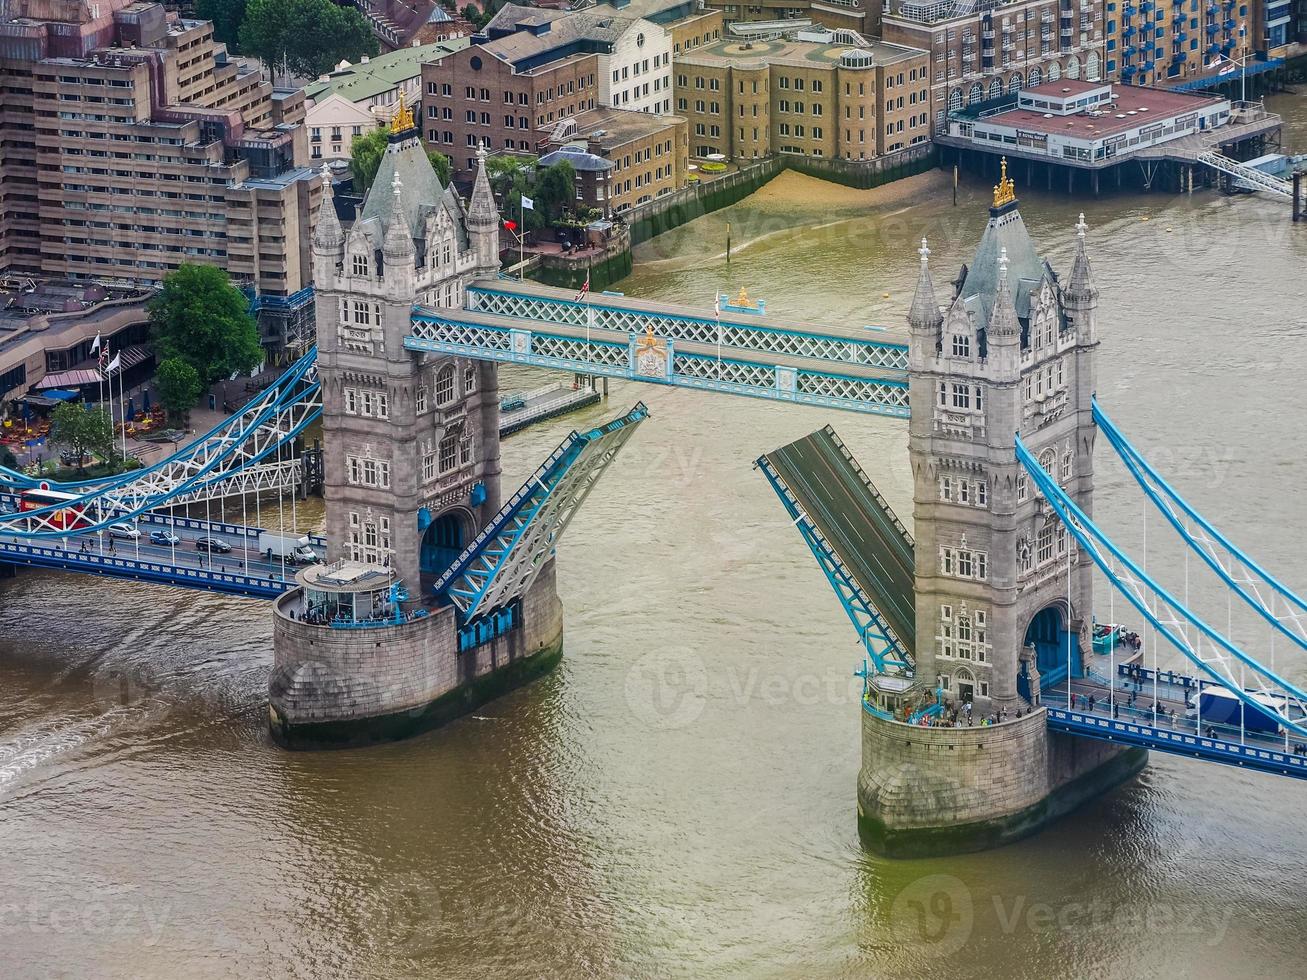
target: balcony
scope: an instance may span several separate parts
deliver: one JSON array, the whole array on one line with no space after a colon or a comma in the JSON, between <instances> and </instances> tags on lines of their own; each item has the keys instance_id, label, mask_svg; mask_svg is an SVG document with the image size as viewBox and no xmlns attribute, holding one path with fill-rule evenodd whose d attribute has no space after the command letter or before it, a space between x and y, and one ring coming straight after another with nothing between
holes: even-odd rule
<instances>
[{"instance_id":1,"label":"balcony","mask_svg":"<svg viewBox=\"0 0 1307 980\"><path fill-rule=\"evenodd\" d=\"M992 29L987 29L981 31L981 38L985 41L992 42L995 38L995 31Z\"/></svg>"}]
</instances>

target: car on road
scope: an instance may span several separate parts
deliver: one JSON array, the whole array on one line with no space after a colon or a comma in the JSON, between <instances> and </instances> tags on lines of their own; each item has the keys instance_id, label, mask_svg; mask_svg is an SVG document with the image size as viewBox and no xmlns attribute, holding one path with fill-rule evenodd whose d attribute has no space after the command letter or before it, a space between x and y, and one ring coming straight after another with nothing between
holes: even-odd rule
<instances>
[{"instance_id":1,"label":"car on road","mask_svg":"<svg viewBox=\"0 0 1307 980\"><path fill-rule=\"evenodd\" d=\"M181 538L170 531L164 530L156 530L149 533L149 541L153 544L167 546L174 546L181 543Z\"/></svg>"},{"instance_id":2,"label":"car on road","mask_svg":"<svg viewBox=\"0 0 1307 980\"><path fill-rule=\"evenodd\" d=\"M140 539L141 535L140 531L134 524L126 522L122 522L109 525L108 530L110 537L132 540L136 540Z\"/></svg>"},{"instance_id":3,"label":"car on road","mask_svg":"<svg viewBox=\"0 0 1307 980\"><path fill-rule=\"evenodd\" d=\"M212 537L202 537L196 539L194 543L197 550L223 554L229 553L232 549L230 545L220 539Z\"/></svg>"}]
</instances>

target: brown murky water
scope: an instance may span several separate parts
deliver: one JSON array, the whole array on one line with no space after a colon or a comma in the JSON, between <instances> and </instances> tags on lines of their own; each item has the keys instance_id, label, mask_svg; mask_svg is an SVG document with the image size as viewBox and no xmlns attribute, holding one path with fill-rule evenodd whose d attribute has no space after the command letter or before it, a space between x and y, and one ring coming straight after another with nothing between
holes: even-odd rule
<instances>
[{"instance_id":1,"label":"brown murky water","mask_svg":"<svg viewBox=\"0 0 1307 980\"><path fill-rule=\"evenodd\" d=\"M559 585L569 614L566 658L553 676L439 732L395 746L344 754L284 754L271 746L263 729L270 632L266 610L246 601L53 574L26 575L0 585L0 968L6 976L524 976L944 977L1289 976L1302 974L1306 851L1300 823L1307 786L1159 756L1136 782L1026 842L990 853L938 861L888 862L862 853L856 836L853 792L858 763L857 642L817 569L751 460L831 420L902 514L911 510L903 424L687 392L615 384L610 405L521 434L505 444L506 473L520 478L569 430L646 399L653 415L590 499L559 550ZM1085 208L1101 295L1100 397L1119 422L1197 504L1291 584L1307 588L1300 432L1307 227L1291 228L1285 205L1257 198L1130 196L1075 203L1025 191L1022 214L1055 267L1069 267L1077 210ZM866 194L786 175L747 201L644 246L625 292L708 306L714 290L746 288L778 314L865 324L901 322L915 279L917 238L930 236L938 282L969 257L983 225L987 188L967 186L957 209L938 175ZM1097 512L1127 546L1143 546L1143 512L1121 473L1102 459ZM1155 520L1148 528L1148 565L1178 576L1177 552ZM1307 150L1307 106L1282 97L1298 149ZM1195 576L1193 596L1225 608ZM1235 633L1257 643L1252 625L1234 615ZM736 243L729 268L723 256L727 220ZM1307 675L1282 649L1280 665L1300 679ZM1100 590L1100 618L1121 613Z\"/></svg>"}]
</instances>

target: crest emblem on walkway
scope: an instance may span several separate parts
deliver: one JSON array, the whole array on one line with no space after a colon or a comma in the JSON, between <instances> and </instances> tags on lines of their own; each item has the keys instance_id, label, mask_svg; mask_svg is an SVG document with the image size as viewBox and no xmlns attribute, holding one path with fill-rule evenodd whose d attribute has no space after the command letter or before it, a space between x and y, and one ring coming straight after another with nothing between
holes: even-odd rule
<instances>
[{"instance_id":1,"label":"crest emblem on walkway","mask_svg":"<svg viewBox=\"0 0 1307 980\"><path fill-rule=\"evenodd\" d=\"M667 346L665 341L654 334L651 324L646 329L645 334L637 340L635 354L636 374L646 377L667 377Z\"/></svg>"}]
</instances>

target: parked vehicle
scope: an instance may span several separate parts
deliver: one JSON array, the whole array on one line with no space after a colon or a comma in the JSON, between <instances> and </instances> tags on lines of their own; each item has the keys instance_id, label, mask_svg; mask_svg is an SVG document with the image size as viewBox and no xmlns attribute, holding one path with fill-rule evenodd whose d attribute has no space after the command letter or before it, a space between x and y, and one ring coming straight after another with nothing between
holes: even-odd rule
<instances>
[{"instance_id":1,"label":"parked vehicle","mask_svg":"<svg viewBox=\"0 0 1307 980\"><path fill-rule=\"evenodd\" d=\"M215 553L224 554L231 552L231 546L220 539L208 536L195 539L195 546L198 551L207 551L211 554Z\"/></svg>"},{"instance_id":2,"label":"parked vehicle","mask_svg":"<svg viewBox=\"0 0 1307 980\"><path fill-rule=\"evenodd\" d=\"M142 536L135 524L127 522L121 522L109 525L108 529L109 537L132 540L138 540Z\"/></svg>"},{"instance_id":3,"label":"parked vehicle","mask_svg":"<svg viewBox=\"0 0 1307 980\"><path fill-rule=\"evenodd\" d=\"M500 405L500 409L505 412L518 410L526 407L526 401L521 395L515 394L510 394L502 399Z\"/></svg>"},{"instance_id":4,"label":"parked vehicle","mask_svg":"<svg viewBox=\"0 0 1307 980\"><path fill-rule=\"evenodd\" d=\"M1288 706L1284 698L1272 695L1249 692L1249 696L1260 708L1247 704L1234 693L1223 688L1207 687L1200 693L1198 706L1185 712L1189 720L1200 720L1205 729L1209 724L1238 729L1243 726L1246 731L1267 734L1277 734L1281 728L1279 720L1271 713L1287 714Z\"/></svg>"},{"instance_id":5,"label":"parked vehicle","mask_svg":"<svg viewBox=\"0 0 1307 980\"><path fill-rule=\"evenodd\" d=\"M267 532L261 532L258 541L258 550L269 560L283 560L291 564L310 564L319 561L319 556L311 549L308 536L279 535Z\"/></svg>"},{"instance_id":6,"label":"parked vehicle","mask_svg":"<svg viewBox=\"0 0 1307 980\"><path fill-rule=\"evenodd\" d=\"M149 533L149 540L152 544L167 546L174 546L181 543L180 537L167 530L156 530Z\"/></svg>"}]
</instances>

